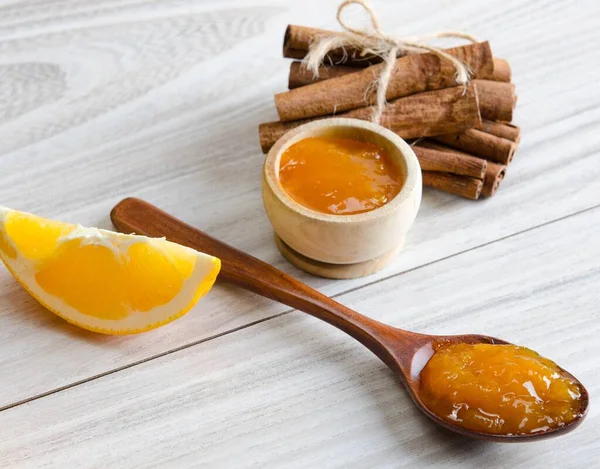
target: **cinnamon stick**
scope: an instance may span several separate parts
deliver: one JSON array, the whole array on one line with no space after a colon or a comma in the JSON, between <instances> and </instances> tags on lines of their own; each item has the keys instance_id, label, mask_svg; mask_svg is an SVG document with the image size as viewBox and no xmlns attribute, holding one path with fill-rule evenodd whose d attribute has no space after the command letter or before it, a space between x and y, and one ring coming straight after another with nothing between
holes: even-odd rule
<instances>
[{"instance_id":1,"label":"cinnamon stick","mask_svg":"<svg viewBox=\"0 0 600 469\"><path fill-rule=\"evenodd\" d=\"M431 187L450 193L474 200L478 199L481 193L483 185L483 180L462 176L446 173L430 171L422 171L423 185Z\"/></svg>"},{"instance_id":2,"label":"cinnamon stick","mask_svg":"<svg viewBox=\"0 0 600 469\"><path fill-rule=\"evenodd\" d=\"M358 70L355 68L344 66L331 66L323 65L319 67L317 77L299 61L295 61L290 64L290 70L288 80L288 89L294 89L314 83L349 74Z\"/></svg>"},{"instance_id":3,"label":"cinnamon stick","mask_svg":"<svg viewBox=\"0 0 600 469\"><path fill-rule=\"evenodd\" d=\"M283 51L283 56L287 58L301 59L305 57L309 49L311 43L323 36L329 36L337 33L336 32L327 30L295 25L288 25L284 34ZM343 63L347 65L358 67L366 67L381 62L381 57L370 55L362 55L362 53L351 47L335 49L327 54L324 61L333 65Z\"/></svg>"},{"instance_id":4,"label":"cinnamon stick","mask_svg":"<svg viewBox=\"0 0 600 469\"><path fill-rule=\"evenodd\" d=\"M276 142L288 132L297 127L306 123L316 120L322 119L325 117L321 117L317 118L312 118L286 122L276 121L263 123L259 124L258 130L259 132L259 138L262 151L266 154Z\"/></svg>"},{"instance_id":5,"label":"cinnamon stick","mask_svg":"<svg viewBox=\"0 0 600 469\"><path fill-rule=\"evenodd\" d=\"M349 74L361 70L354 67L343 65L321 65L316 76L298 61L293 61L290 65L290 69L288 81L288 88L293 89L308 85L313 83L327 80L335 77ZM494 69L490 80L501 82L510 82L511 74L510 66L506 60L493 57Z\"/></svg>"},{"instance_id":6,"label":"cinnamon stick","mask_svg":"<svg viewBox=\"0 0 600 469\"><path fill-rule=\"evenodd\" d=\"M489 80L481 80L477 79L472 81L476 84L478 94L482 118L493 121L501 121L510 122L513 116L513 112L517 99L515 92L515 86L511 83L505 83Z\"/></svg>"},{"instance_id":7,"label":"cinnamon stick","mask_svg":"<svg viewBox=\"0 0 600 469\"><path fill-rule=\"evenodd\" d=\"M287 121L332 114L368 105L375 104L376 93L372 86L384 64L378 64L351 74L340 76L275 95L275 104L281 121ZM425 91L446 88L456 86L455 76L456 72L454 67L451 63L432 54L414 54L398 58L390 78L386 98L389 100ZM446 50L469 66L474 76L481 78L490 78L493 71L493 62L489 43L483 42Z\"/></svg>"},{"instance_id":8,"label":"cinnamon stick","mask_svg":"<svg viewBox=\"0 0 600 469\"><path fill-rule=\"evenodd\" d=\"M388 103L381 118L380 123L404 138L415 138L463 131L481 124L476 91L473 85L469 84L465 91L462 86L423 93L396 99ZM272 122L261 124L259 128L259 136L262 149L265 154L277 140L290 130L310 121L324 118L324 116L286 122ZM354 118L364 120L370 120L374 109L372 105L336 115L338 117Z\"/></svg>"},{"instance_id":9,"label":"cinnamon stick","mask_svg":"<svg viewBox=\"0 0 600 469\"><path fill-rule=\"evenodd\" d=\"M512 73L511 68L509 64L505 59L494 57L494 70L491 78L489 79L492 80L502 82L510 82L512 77Z\"/></svg>"},{"instance_id":10,"label":"cinnamon stick","mask_svg":"<svg viewBox=\"0 0 600 469\"><path fill-rule=\"evenodd\" d=\"M458 152L448 151L432 148L420 142L412 146L412 147L423 171L433 171L466 176L482 180L486 174L488 163L486 160L473 156Z\"/></svg>"},{"instance_id":11,"label":"cinnamon stick","mask_svg":"<svg viewBox=\"0 0 600 469\"><path fill-rule=\"evenodd\" d=\"M483 181L483 185L481 195L488 197L490 197L494 195L498 189L500 184L504 178L506 171L507 166L494 163L490 162L487 167Z\"/></svg>"},{"instance_id":12,"label":"cinnamon stick","mask_svg":"<svg viewBox=\"0 0 600 469\"><path fill-rule=\"evenodd\" d=\"M334 31L326 30L295 25L289 25L286 30L284 37L283 54L284 57L296 59L303 59L306 55L312 42L323 36L329 36L337 33ZM355 68L364 68L382 61L381 57L370 55L362 55L361 52L347 46L345 50L340 48L329 52L324 61L326 64L335 65L342 65ZM493 58L494 70L490 78L490 80L511 82L511 70L507 61L500 58Z\"/></svg>"},{"instance_id":13,"label":"cinnamon stick","mask_svg":"<svg viewBox=\"0 0 600 469\"><path fill-rule=\"evenodd\" d=\"M476 126L477 129L496 136L501 137L514 142L518 144L520 141L520 128L517 126L511 124L495 122L483 119L481 125Z\"/></svg>"},{"instance_id":14,"label":"cinnamon stick","mask_svg":"<svg viewBox=\"0 0 600 469\"><path fill-rule=\"evenodd\" d=\"M495 162L506 165L511 162L518 144L514 142L476 129L470 129L460 133L455 133L436 136L431 138L437 141L466 152L489 160Z\"/></svg>"},{"instance_id":15,"label":"cinnamon stick","mask_svg":"<svg viewBox=\"0 0 600 469\"><path fill-rule=\"evenodd\" d=\"M476 177L479 179L483 179L483 185L481 195L488 197L493 196L498 189L505 175L507 166L487 161L487 163L483 177ZM455 149L446 145L428 139L424 139L412 145L414 150L416 146L432 150L436 150L440 153L453 156L460 158L477 158L464 152ZM429 168L422 167L424 170ZM452 173L452 171L444 171L447 172Z\"/></svg>"}]
</instances>

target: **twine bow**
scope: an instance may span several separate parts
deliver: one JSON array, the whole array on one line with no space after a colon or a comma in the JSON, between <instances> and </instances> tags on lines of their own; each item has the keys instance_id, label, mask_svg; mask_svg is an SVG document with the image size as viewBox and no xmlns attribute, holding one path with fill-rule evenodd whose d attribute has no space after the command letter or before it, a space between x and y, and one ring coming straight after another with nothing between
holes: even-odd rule
<instances>
[{"instance_id":1,"label":"twine bow","mask_svg":"<svg viewBox=\"0 0 600 469\"><path fill-rule=\"evenodd\" d=\"M373 83L377 90L376 103L372 118L373 122L378 124L385 108L387 90L398 53L407 54L428 52L452 63L456 70L456 82L460 85L466 85L470 78L470 71L467 65L458 59L438 48L426 44L423 42L434 38L449 37L466 39L472 42L477 42L476 38L468 34L454 31L439 32L431 35L405 38L397 38L384 34L380 28L379 21L375 13L365 0L345 0L339 5L337 13L337 20L344 30L333 35L321 37L310 45L309 51L303 61L306 67L317 77L319 68L322 64L324 59L331 50L341 48L346 55L345 47L349 46L359 51L362 56L371 55L381 57L384 65L379 76ZM354 28L345 23L342 17L343 10L353 4L361 5L370 17L373 32Z\"/></svg>"}]
</instances>

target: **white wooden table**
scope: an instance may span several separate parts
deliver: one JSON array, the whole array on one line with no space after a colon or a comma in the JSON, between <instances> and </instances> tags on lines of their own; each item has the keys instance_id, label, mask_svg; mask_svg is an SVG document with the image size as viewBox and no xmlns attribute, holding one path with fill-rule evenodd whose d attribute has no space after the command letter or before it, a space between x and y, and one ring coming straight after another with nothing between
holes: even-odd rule
<instances>
[{"instance_id":1,"label":"white wooden table","mask_svg":"<svg viewBox=\"0 0 600 469\"><path fill-rule=\"evenodd\" d=\"M259 196L262 157L257 136L257 123L276 118L271 94L285 89L288 62L281 58L282 33L288 23L335 28L336 1L204 0L5 0L0 3L0 204L67 221L110 228L109 209L124 196L139 196L235 246L277 266L368 315L397 326L430 333L483 332L532 347L573 372L587 385L593 405L585 424L565 437L529 445L500 445L464 440L437 429L416 410L397 380L373 355L337 330L306 315L230 287L218 285L189 315L159 330L132 337L109 337L83 331L48 313L20 288L6 270L0 268L0 468L268 467L272 468L471 467L509 468L600 467L600 339L600 38L598 1L503 0L450 2L443 0L372 2L387 32L409 35L447 29L463 30L490 40L496 55L510 59L519 97L515 121L523 127L524 139L500 192L491 200L472 202L428 190L404 252L393 265L374 276L354 281L327 281L306 276L286 263L276 251Z\"/></svg>"}]
</instances>

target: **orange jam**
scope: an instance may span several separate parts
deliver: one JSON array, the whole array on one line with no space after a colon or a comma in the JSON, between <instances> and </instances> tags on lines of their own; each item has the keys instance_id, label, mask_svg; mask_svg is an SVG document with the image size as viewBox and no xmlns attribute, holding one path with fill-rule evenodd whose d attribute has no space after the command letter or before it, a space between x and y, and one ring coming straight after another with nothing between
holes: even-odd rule
<instances>
[{"instance_id":1,"label":"orange jam","mask_svg":"<svg viewBox=\"0 0 600 469\"><path fill-rule=\"evenodd\" d=\"M437 415L455 424L471 430L493 434L530 434L566 425L581 415L580 389L578 383L566 376L556 364L529 349L512 345L470 344L442 345L437 349L420 374L423 403Z\"/></svg>"},{"instance_id":2,"label":"orange jam","mask_svg":"<svg viewBox=\"0 0 600 469\"><path fill-rule=\"evenodd\" d=\"M323 213L341 215L356 214L373 210L387 203L397 195L402 185L402 178L400 170L394 163L385 150L373 144L347 138L329 137L310 137L293 144L281 156L279 176L280 182L286 193L297 202L310 209Z\"/></svg>"}]
</instances>

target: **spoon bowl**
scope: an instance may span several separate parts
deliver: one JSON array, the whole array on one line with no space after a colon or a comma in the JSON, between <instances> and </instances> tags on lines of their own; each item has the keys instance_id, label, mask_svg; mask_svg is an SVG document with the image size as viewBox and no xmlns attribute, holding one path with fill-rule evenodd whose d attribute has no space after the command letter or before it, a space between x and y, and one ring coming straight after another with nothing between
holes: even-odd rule
<instances>
[{"instance_id":1,"label":"spoon bowl","mask_svg":"<svg viewBox=\"0 0 600 469\"><path fill-rule=\"evenodd\" d=\"M350 335L378 356L392 371L399 373L408 392L416 405L431 419L440 426L465 436L491 441L504 442L525 442L565 434L578 426L586 415L589 405L589 394L582 384L571 374L559 368L570 379L579 384L580 392L581 411L574 420L563 426L526 434L495 434L476 431L449 422L431 410L424 404L419 379L422 370L434 353L434 343L457 344L510 344L494 337L473 334L442 336L422 334L400 329L384 324L362 315L329 298L296 279L265 263L224 243L177 219L140 199L130 198L122 201L111 211L111 220L119 231L155 237L165 237L169 240L220 258L223 263L219 279L300 310L327 322Z\"/></svg>"},{"instance_id":2,"label":"spoon bowl","mask_svg":"<svg viewBox=\"0 0 600 469\"><path fill-rule=\"evenodd\" d=\"M433 343L458 344L475 344L514 345L506 341L491 336L472 334L441 336L418 334L396 328L397 334L397 344L403 344L395 348L395 359L404 385L416 405L420 408L423 413L440 426L459 434L466 436L483 440L499 442L527 442L565 434L576 428L583 420L587 413L589 406L589 394L583 385L572 374L560 367L559 370L567 377L578 383L581 393L580 401L581 405L581 413L575 420L562 427L551 428L541 432L522 434L495 434L480 432L456 425L444 419L428 408L421 398L420 389L420 373L434 353ZM406 347L407 333L414 339L412 348Z\"/></svg>"}]
</instances>

